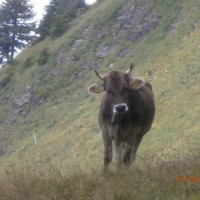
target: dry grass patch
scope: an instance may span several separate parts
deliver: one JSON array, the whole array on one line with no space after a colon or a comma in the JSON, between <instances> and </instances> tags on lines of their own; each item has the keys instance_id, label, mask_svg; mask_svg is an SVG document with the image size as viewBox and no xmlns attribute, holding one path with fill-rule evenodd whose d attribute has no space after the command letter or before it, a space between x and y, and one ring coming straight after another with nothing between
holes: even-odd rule
<instances>
[{"instance_id":1,"label":"dry grass patch","mask_svg":"<svg viewBox=\"0 0 200 200\"><path fill-rule=\"evenodd\" d=\"M196 157L180 159L172 162L165 162L157 160L157 163L152 164L150 161L144 160L141 166L136 166L131 169L123 169L119 171L112 169L107 173L102 173L100 169L91 169L87 171L77 171L72 174L68 174L67 168L55 166L55 164L48 164L45 168L37 166L37 163L31 165L27 163L23 166L10 166L5 170L5 174L0 181L0 199L9 200L28 200L26 199L38 200L43 199L48 200L52 199L57 200L63 199L82 200L102 200L104 199L113 200L148 199L199 199L200 195L200 184L199 167L200 161L199 156Z\"/></svg>"}]
</instances>

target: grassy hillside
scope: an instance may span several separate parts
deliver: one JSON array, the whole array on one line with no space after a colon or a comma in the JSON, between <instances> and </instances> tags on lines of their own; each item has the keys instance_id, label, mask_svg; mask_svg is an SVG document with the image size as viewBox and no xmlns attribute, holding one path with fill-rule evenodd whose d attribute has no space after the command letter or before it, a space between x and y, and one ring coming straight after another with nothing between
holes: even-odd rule
<instances>
[{"instance_id":1,"label":"grassy hillside","mask_svg":"<svg viewBox=\"0 0 200 200\"><path fill-rule=\"evenodd\" d=\"M0 71L0 173L1 177L0 186L4 186L9 182L8 187L0 187L0 197L7 199L121 199L132 199L140 193L139 199L164 199L168 193L170 199L199 199L199 181L194 182L190 180L191 175L199 178L199 157L200 137L198 133L200 128L200 107L198 95L200 94L200 42L199 38L200 32L200 2L196 0L191 1L183 0L172 1L150 0L113 0L109 1L101 0L89 9L83 16L72 23L69 30L60 38L53 40L47 39L27 49L18 56L15 62ZM102 95L88 95L87 86L99 81L93 72L95 68L101 73L116 69L127 70L131 62L135 62L134 74L151 82L153 86L156 100L156 117L152 129L144 138L139 148L135 166L130 172L123 174L110 173L107 179L100 174L103 157L103 148L101 136L97 120L98 109ZM180 182L175 179L179 176L186 176L187 180ZM115 171L113 162L111 171ZM37 140L35 145L33 134ZM133 179L129 179L130 174ZM133 193L131 188L135 188ZM170 185L169 189L165 188Z\"/></svg>"}]
</instances>

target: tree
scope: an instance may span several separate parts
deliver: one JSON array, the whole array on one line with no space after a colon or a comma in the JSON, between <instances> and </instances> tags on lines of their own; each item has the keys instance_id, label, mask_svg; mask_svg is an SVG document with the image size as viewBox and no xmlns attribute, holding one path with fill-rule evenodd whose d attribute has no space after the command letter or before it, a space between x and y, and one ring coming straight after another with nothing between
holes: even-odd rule
<instances>
[{"instance_id":1,"label":"tree","mask_svg":"<svg viewBox=\"0 0 200 200\"><path fill-rule=\"evenodd\" d=\"M6 58L7 62L13 59L14 57L15 52L19 49L23 49L35 39L35 35L33 33L35 29L36 23L30 20L32 20L34 16L33 10L33 6L29 3L29 0L5 0L2 4L0 8L0 63L2 63Z\"/></svg>"},{"instance_id":2,"label":"tree","mask_svg":"<svg viewBox=\"0 0 200 200\"><path fill-rule=\"evenodd\" d=\"M0 27L0 64L2 64L4 60L5 56L6 58L8 57L9 47L10 49L9 44L9 35L7 27Z\"/></svg>"},{"instance_id":3,"label":"tree","mask_svg":"<svg viewBox=\"0 0 200 200\"><path fill-rule=\"evenodd\" d=\"M52 24L54 23L56 16L59 11L59 9L61 6L63 0L51 0L49 4L45 8L46 13L41 21L39 26L37 30L37 31L40 35L40 40L41 40L50 35L51 31Z\"/></svg>"},{"instance_id":4,"label":"tree","mask_svg":"<svg viewBox=\"0 0 200 200\"><path fill-rule=\"evenodd\" d=\"M86 8L86 5L84 0L51 0L48 6L46 6L46 13L41 21L37 31L40 36L40 40L44 39L45 37L50 36L54 38L57 37L61 36L66 30L68 26L68 25L73 19L77 17L77 14L80 9L85 8Z\"/></svg>"},{"instance_id":5,"label":"tree","mask_svg":"<svg viewBox=\"0 0 200 200\"><path fill-rule=\"evenodd\" d=\"M54 24L53 25L51 29L51 36L52 38L56 38L62 35L65 31L67 27L66 23L64 22L66 22L65 18L61 15L56 15Z\"/></svg>"}]
</instances>

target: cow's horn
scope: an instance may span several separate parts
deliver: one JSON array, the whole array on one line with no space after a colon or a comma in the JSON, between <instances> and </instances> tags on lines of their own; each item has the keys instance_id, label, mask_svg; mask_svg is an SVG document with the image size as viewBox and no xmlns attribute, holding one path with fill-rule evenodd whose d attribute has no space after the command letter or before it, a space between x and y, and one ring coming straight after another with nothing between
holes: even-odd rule
<instances>
[{"instance_id":1,"label":"cow's horn","mask_svg":"<svg viewBox=\"0 0 200 200\"><path fill-rule=\"evenodd\" d=\"M98 78L104 81L105 80L103 76L98 73L96 69L94 71Z\"/></svg>"},{"instance_id":2,"label":"cow's horn","mask_svg":"<svg viewBox=\"0 0 200 200\"><path fill-rule=\"evenodd\" d=\"M130 67L126 72L129 74L132 72L133 68L135 65L134 63L131 63Z\"/></svg>"}]
</instances>

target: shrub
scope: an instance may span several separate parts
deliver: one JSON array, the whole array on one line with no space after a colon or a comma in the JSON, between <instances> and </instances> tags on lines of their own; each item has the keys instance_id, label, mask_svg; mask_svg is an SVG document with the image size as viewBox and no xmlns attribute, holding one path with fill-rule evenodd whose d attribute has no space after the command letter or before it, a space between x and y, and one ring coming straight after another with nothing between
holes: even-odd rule
<instances>
[{"instance_id":1,"label":"shrub","mask_svg":"<svg viewBox=\"0 0 200 200\"><path fill-rule=\"evenodd\" d=\"M23 65L24 70L25 69L30 67L34 64L33 57L28 57L25 61Z\"/></svg>"},{"instance_id":2,"label":"shrub","mask_svg":"<svg viewBox=\"0 0 200 200\"><path fill-rule=\"evenodd\" d=\"M2 88L7 86L10 81L12 76L11 76L7 74L1 79L0 80L0 87L2 87Z\"/></svg>"},{"instance_id":3,"label":"shrub","mask_svg":"<svg viewBox=\"0 0 200 200\"><path fill-rule=\"evenodd\" d=\"M0 86L1 88L6 87L11 80L13 75L14 75L14 68L9 66L9 67L6 68L5 73L0 79Z\"/></svg>"},{"instance_id":4,"label":"shrub","mask_svg":"<svg viewBox=\"0 0 200 200\"><path fill-rule=\"evenodd\" d=\"M38 61L37 61L39 65L43 65L47 63L48 61L48 57L50 56L49 51L47 47L46 47L40 52L39 56Z\"/></svg>"},{"instance_id":5,"label":"shrub","mask_svg":"<svg viewBox=\"0 0 200 200\"><path fill-rule=\"evenodd\" d=\"M62 36L65 31L66 31L67 27L65 20L66 22L66 20L63 16L59 15L57 16L56 17L54 24L52 28L51 35L52 38L56 38Z\"/></svg>"}]
</instances>

